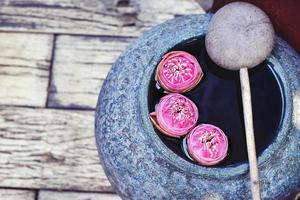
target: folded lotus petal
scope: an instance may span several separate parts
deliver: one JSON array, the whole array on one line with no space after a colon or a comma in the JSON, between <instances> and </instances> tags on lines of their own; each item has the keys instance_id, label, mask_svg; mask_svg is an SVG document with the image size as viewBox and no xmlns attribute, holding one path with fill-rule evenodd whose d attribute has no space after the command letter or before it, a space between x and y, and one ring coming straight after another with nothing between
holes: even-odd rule
<instances>
[{"instance_id":1,"label":"folded lotus petal","mask_svg":"<svg viewBox=\"0 0 300 200\"><path fill-rule=\"evenodd\" d=\"M186 97L180 94L169 94L160 99L160 101L157 107L155 112L150 113L150 118L155 127L162 132L162 133L172 137L180 137L187 134L191 129L195 127L198 119L198 110L195 104L190 100Z\"/></svg>"},{"instance_id":2,"label":"folded lotus petal","mask_svg":"<svg viewBox=\"0 0 300 200\"><path fill-rule=\"evenodd\" d=\"M160 127L160 126L157 120L156 113L157 112L153 112L151 113L150 114L150 119L154 126L162 133L171 137L175 137L178 138L181 136L174 135L170 133L169 133Z\"/></svg>"},{"instance_id":3,"label":"folded lotus petal","mask_svg":"<svg viewBox=\"0 0 300 200\"><path fill-rule=\"evenodd\" d=\"M209 124L201 124L192 130L187 137L187 144L188 152L192 158L200 164L208 166L217 164L224 160L228 154L228 141L227 137L223 131L219 128L213 125Z\"/></svg>"},{"instance_id":4,"label":"folded lotus petal","mask_svg":"<svg viewBox=\"0 0 300 200\"><path fill-rule=\"evenodd\" d=\"M155 79L158 81L162 88L169 92L183 93L189 91L195 87L199 83L203 76L203 73L199 63L195 57L188 53L183 51L172 51L163 56L163 58L157 67Z\"/></svg>"}]
</instances>

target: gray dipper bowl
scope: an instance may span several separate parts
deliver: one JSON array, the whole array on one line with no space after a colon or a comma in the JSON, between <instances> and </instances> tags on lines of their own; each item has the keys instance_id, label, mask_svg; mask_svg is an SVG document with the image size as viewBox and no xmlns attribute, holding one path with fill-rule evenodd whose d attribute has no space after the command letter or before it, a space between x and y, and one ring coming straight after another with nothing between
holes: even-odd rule
<instances>
[{"instance_id":1,"label":"gray dipper bowl","mask_svg":"<svg viewBox=\"0 0 300 200\"><path fill-rule=\"evenodd\" d=\"M207 199L251 199L248 164L244 163L217 168L208 168L191 163L178 156L164 145L156 133L148 117L148 90L151 77L162 56L170 49L176 45L185 41L205 35L211 15L191 15L174 19L157 26L146 33L134 43L121 55L113 66L105 81L100 94L96 111L96 140L100 158L104 169L113 187L122 198L130 200L137 199L145 200L150 199L176 199L181 200L188 199L192 200ZM283 106L283 112L278 134L274 140L263 152L258 158L262 199L287 199L296 195L300 190L300 57L283 39L277 38L274 50L267 60L270 64L271 68L281 87Z\"/></svg>"}]
</instances>

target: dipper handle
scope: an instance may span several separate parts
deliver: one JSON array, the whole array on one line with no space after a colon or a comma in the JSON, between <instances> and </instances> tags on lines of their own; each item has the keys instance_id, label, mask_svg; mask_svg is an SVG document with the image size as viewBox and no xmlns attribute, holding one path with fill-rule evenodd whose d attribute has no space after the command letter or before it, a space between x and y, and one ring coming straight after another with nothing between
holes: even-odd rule
<instances>
[{"instance_id":1,"label":"dipper handle","mask_svg":"<svg viewBox=\"0 0 300 200\"><path fill-rule=\"evenodd\" d=\"M260 195L259 180L258 169L256 153L255 142L254 134L252 110L251 95L249 78L248 69L246 68L241 68L239 72L240 73L240 77L241 89L243 106L244 120L246 136L247 147L248 157L250 169L251 189L252 193L252 199L255 200L261 200Z\"/></svg>"}]
</instances>

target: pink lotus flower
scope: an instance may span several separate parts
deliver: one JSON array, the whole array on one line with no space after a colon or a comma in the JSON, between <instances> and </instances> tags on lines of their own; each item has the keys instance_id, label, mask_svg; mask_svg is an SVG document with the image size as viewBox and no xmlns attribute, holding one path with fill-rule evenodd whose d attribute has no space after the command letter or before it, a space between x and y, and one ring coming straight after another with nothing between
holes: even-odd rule
<instances>
[{"instance_id":1,"label":"pink lotus flower","mask_svg":"<svg viewBox=\"0 0 300 200\"><path fill-rule=\"evenodd\" d=\"M163 133L169 136L174 137L179 137L187 134L191 129L195 127L198 119L198 110L195 104L190 100L186 97L180 94L171 94L167 95L160 99L159 105L158 104L155 112L150 113L150 118L155 127Z\"/></svg>"},{"instance_id":2,"label":"pink lotus flower","mask_svg":"<svg viewBox=\"0 0 300 200\"><path fill-rule=\"evenodd\" d=\"M170 92L181 93L189 91L195 87L199 83L203 76L203 73L199 63L198 62L195 57L188 53L183 51L172 51L163 56L162 60L157 67L156 74L155 78L166 91Z\"/></svg>"},{"instance_id":3,"label":"pink lotus flower","mask_svg":"<svg viewBox=\"0 0 300 200\"><path fill-rule=\"evenodd\" d=\"M201 124L192 130L187 137L187 148L189 153L192 158L200 164L208 166L217 164L223 160L227 156L228 148L228 141L227 137L221 129L213 125L207 124Z\"/></svg>"}]
</instances>

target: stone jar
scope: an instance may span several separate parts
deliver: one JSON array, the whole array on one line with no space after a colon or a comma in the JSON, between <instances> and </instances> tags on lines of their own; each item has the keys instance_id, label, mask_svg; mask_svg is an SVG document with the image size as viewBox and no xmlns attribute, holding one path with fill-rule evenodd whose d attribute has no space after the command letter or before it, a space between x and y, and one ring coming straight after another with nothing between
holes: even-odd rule
<instances>
[{"instance_id":1,"label":"stone jar","mask_svg":"<svg viewBox=\"0 0 300 200\"><path fill-rule=\"evenodd\" d=\"M247 162L218 168L210 168L194 164L183 159L167 148L157 135L148 117L149 112L148 103L148 90L151 77L162 56L171 48L184 41L205 35L208 23L211 17L210 15L191 15L177 18L166 22L153 28L132 44L116 61L106 79L101 90L96 111L96 136L97 146L102 165L110 182L117 193L124 199L132 200L137 199L181 199L233 199L251 199L249 168ZM272 63L275 74L281 88L283 107L282 117L276 138L262 153L258 158L262 199L285 199L292 198L300 189L300 59L297 53L284 41L277 37L275 47L272 53L266 60Z\"/></svg>"}]
</instances>

